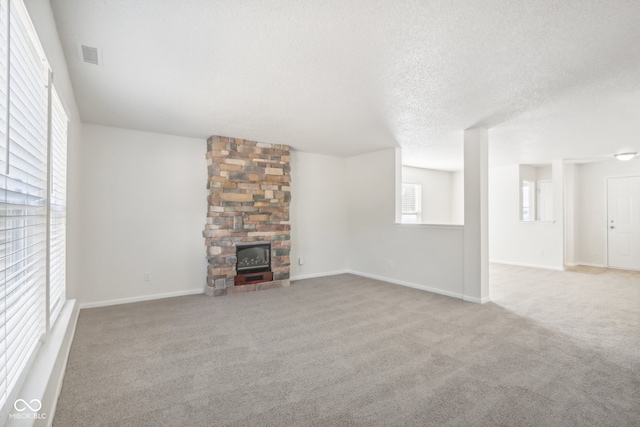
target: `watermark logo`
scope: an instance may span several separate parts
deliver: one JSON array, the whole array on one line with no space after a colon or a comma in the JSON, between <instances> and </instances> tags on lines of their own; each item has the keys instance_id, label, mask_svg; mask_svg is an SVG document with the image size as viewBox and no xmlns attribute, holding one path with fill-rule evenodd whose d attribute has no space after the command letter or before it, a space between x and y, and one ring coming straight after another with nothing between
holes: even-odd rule
<instances>
[{"instance_id":1,"label":"watermark logo","mask_svg":"<svg viewBox=\"0 0 640 427\"><path fill-rule=\"evenodd\" d=\"M41 409L42 405L41 401L37 399L33 399L28 403L23 399L17 399L14 404L15 410L19 412L24 412L28 409L33 412L37 412Z\"/></svg>"},{"instance_id":2,"label":"watermark logo","mask_svg":"<svg viewBox=\"0 0 640 427\"><path fill-rule=\"evenodd\" d=\"M14 419L34 419L32 420L42 419L42 420L46 419L46 413L38 413L42 407L42 402L38 399L33 399L29 401L22 399L17 399L14 403L14 408L16 412L9 414L9 418Z\"/></svg>"}]
</instances>

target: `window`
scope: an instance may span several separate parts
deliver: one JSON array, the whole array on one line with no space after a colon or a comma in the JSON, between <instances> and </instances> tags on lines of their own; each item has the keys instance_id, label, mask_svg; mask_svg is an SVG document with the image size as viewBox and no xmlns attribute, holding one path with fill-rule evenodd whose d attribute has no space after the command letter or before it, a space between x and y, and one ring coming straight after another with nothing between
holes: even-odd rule
<instances>
[{"instance_id":1,"label":"window","mask_svg":"<svg viewBox=\"0 0 640 427\"><path fill-rule=\"evenodd\" d=\"M11 397L17 391L42 338L49 330L64 303L65 273L66 151L67 115L53 86L49 67L22 0L0 0L0 407L4 408L13 404Z\"/></svg>"},{"instance_id":2,"label":"window","mask_svg":"<svg viewBox=\"0 0 640 427\"><path fill-rule=\"evenodd\" d=\"M402 183L402 223L409 224L416 224L421 222L421 185L413 183Z\"/></svg>"}]
</instances>

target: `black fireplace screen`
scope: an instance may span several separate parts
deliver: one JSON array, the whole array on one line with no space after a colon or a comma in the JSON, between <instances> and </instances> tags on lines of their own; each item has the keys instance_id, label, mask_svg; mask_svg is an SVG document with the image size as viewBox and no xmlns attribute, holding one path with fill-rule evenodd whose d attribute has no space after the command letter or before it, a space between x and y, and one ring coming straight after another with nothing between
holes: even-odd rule
<instances>
[{"instance_id":1,"label":"black fireplace screen","mask_svg":"<svg viewBox=\"0 0 640 427\"><path fill-rule=\"evenodd\" d=\"M263 244L256 244L237 246L237 263L236 268L238 274L244 274L258 272L269 271L271 270L270 259L270 253L271 249L269 243Z\"/></svg>"}]
</instances>

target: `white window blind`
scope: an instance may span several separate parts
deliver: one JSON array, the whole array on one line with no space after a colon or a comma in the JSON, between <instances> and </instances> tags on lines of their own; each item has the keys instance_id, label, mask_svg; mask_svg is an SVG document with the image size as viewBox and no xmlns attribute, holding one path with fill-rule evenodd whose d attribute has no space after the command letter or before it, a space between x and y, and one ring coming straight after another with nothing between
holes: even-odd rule
<instances>
[{"instance_id":1,"label":"white window blind","mask_svg":"<svg viewBox=\"0 0 640 427\"><path fill-rule=\"evenodd\" d=\"M8 67L8 2L4 0L0 1L0 101L0 173L6 174L6 158L7 154L6 149L7 140L6 136L7 132L7 111Z\"/></svg>"},{"instance_id":2,"label":"white window blind","mask_svg":"<svg viewBox=\"0 0 640 427\"><path fill-rule=\"evenodd\" d=\"M8 393L12 390L35 350L45 329L45 318L41 315L45 310L46 231L47 139L48 71L30 37L28 25L29 21L21 4L13 2L9 3L9 84L8 99L9 119L7 144L8 156L8 173L4 178L4 210L5 222L3 241L4 251L4 295L3 344L0 349L3 353L4 368L0 378Z\"/></svg>"},{"instance_id":3,"label":"white window blind","mask_svg":"<svg viewBox=\"0 0 640 427\"><path fill-rule=\"evenodd\" d=\"M7 393L6 368L6 304L5 300L6 290L7 228L6 181L6 175L7 117L7 103L8 99L7 92L8 85L7 81L8 73L8 3L0 0L0 406L5 403Z\"/></svg>"},{"instance_id":4,"label":"white window blind","mask_svg":"<svg viewBox=\"0 0 640 427\"><path fill-rule=\"evenodd\" d=\"M65 289L66 277L65 273L66 259L66 194L67 134L68 118L56 91L52 88L51 104L50 163L51 172L50 179L50 234L49 243L50 247L49 266L49 283L50 295L49 299L50 315L50 324L54 323L65 301Z\"/></svg>"},{"instance_id":5,"label":"white window blind","mask_svg":"<svg viewBox=\"0 0 640 427\"><path fill-rule=\"evenodd\" d=\"M419 223L421 219L421 185L413 183L402 183L402 223Z\"/></svg>"},{"instance_id":6,"label":"white window blind","mask_svg":"<svg viewBox=\"0 0 640 427\"><path fill-rule=\"evenodd\" d=\"M47 333L47 313L52 324L64 303L65 269L66 144L67 118L59 99L50 83L50 69L22 0L0 0L0 406L3 415L13 404L12 398L19 388L43 335Z\"/></svg>"}]
</instances>

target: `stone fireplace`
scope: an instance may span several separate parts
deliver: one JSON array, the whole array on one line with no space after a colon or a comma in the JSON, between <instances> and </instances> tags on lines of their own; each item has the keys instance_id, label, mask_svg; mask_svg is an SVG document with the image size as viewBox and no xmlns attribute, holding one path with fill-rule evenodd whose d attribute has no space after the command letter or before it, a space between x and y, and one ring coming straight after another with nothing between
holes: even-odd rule
<instances>
[{"instance_id":1,"label":"stone fireplace","mask_svg":"<svg viewBox=\"0 0 640 427\"><path fill-rule=\"evenodd\" d=\"M287 145L271 144L213 135L207 142L208 187L209 191L207 221L203 232L207 253L208 264L206 294L213 296L220 296L234 293L288 286L290 274L290 226L289 222L290 190L290 151ZM270 246L269 254L270 262L268 279L262 282L253 275L254 280L237 280L237 249L253 242L260 246Z\"/></svg>"}]
</instances>

